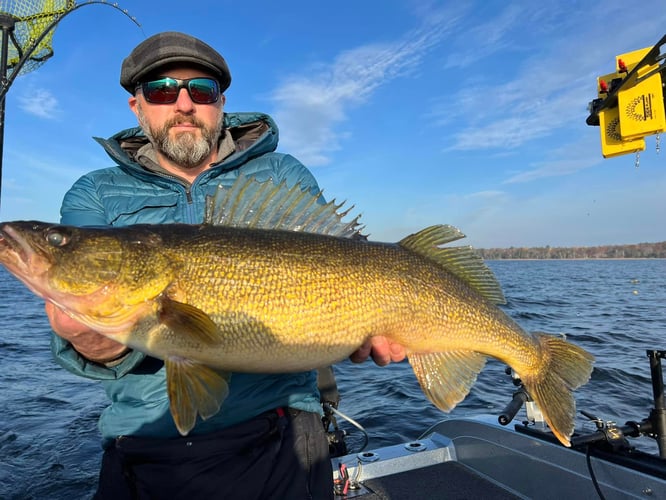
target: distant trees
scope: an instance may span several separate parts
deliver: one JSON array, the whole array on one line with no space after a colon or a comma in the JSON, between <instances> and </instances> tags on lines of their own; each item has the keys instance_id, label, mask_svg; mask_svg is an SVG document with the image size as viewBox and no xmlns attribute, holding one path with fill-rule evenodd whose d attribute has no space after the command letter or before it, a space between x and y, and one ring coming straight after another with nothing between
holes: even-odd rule
<instances>
[{"instance_id":1,"label":"distant trees","mask_svg":"<svg viewBox=\"0 0 666 500\"><path fill-rule=\"evenodd\" d=\"M629 258L666 258L666 241L657 243L645 243L626 245L611 245L588 247L521 247L476 249L477 253L486 260L515 259L601 259L610 258L614 259Z\"/></svg>"}]
</instances>

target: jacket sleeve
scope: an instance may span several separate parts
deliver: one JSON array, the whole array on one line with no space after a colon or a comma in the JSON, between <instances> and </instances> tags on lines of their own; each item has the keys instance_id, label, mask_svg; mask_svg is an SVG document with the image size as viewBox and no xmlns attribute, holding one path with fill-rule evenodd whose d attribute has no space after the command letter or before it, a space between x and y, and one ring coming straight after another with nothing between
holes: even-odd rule
<instances>
[{"instance_id":1,"label":"jacket sleeve","mask_svg":"<svg viewBox=\"0 0 666 500\"><path fill-rule=\"evenodd\" d=\"M94 182L91 177L85 176L75 182L75 183L65 195L61 208L61 224L77 226L103 226L108 225L103 206L97 192Z\"/></svg>"},{"instance_id":2,"label":"jacket sleeve","mask_svg":"<svg viewBox=\"0 0 666 500\"><path fill-rule=\"evenodd\" d=\"M96 363L88 360L79 354L70 343L53 332L51 340L51 349L56 362L69 371L77 375L92 379L101 380L110 380L119 378L131 371L145 359L146 355L139 351L131 350L118 364L110 365L105 365Z\"/></svg>"},{"instance_id":3,"label":"jacket sleeve","mask_svg":"<svg viewBox=\"0 0 666 500\"><path fill-rule=\"evenodd\" d=\"M88 360L78 353L70 343L53 332L51 342L51 349L57 363L72 373L85 377L100 380L116 379L124 375L140 364L147 355L138 351L131 351L118 363L111 366L96 363ZM97 191L93 181L90 177L84 176L75 183L65 196L61 208L61 223L66 225L83 226L103 226L108 224L101 201L97 195Z\"/></svg>"}]
</instances>

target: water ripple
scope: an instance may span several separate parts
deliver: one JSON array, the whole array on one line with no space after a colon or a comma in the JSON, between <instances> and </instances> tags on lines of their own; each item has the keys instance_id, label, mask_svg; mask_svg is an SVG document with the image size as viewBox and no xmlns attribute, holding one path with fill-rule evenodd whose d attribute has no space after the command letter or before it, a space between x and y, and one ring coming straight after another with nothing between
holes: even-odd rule
<instances>
[{"instance_id":1,"label":"water ripple","mask_svg":"<svg viewBox=\"0 0 666 500\"><path fill-rule=\"evenodd\" d=\"M666 349L666 260L638 260L634 261L498 261L490 263L504 289L508 303L503 309L527 330L561 333L596 355L596 363L590 382L576 394L578 408L619 423L646 418L652 406L649 364L645 352L647 348ZM49 348L50 329L43 313L43 303L0 268L0 311L4 320L0 333L0 351L3 361L0 377L0 499L89 498L94 490L101 452L96 421L105 404L105 396L98 384L69 374L53 362ZM362 423L370 434L370 447L382 446L414 439L436 420L478 413L500 413L515 389L502 363L491 360L480 375L469 396L448 415L442 413L425 399L408 362L380 368L369 362L359 365L345 361L334 367L342 398L340 410ZM342 427L350 433L350 448L359 447L363 438L353 426L342 423ZM638 446L654 450L652 441L639 440Z\"/></svg>"}]
</instances>

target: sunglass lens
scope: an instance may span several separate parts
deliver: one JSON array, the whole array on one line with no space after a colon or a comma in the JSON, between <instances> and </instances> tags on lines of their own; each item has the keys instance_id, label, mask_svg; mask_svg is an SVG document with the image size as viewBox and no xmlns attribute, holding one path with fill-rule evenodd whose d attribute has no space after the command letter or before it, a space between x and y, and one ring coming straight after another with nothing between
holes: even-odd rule
<instances>
[{"instance_id":1,"label":"sunglass lens","mask_svg":"<svg viewBox=\"0 0 666 500\"><path fill-rule=\"evenodd\" d=\"M176 80L168 78L144 83L142 89L144 96L148 102L159 104L174 103L177 98L179 90L179 86Z\"/></svg>"},{"instance_id":2,"label":"sunglass lens","mask_svg":"<svg viewBox=\"0 0 666 500\"><path fill-rule=\"evenodd\" d=\"M216 102L219 97L219 88L216 80L208 78L196 78L185 80L181 80L167 77L157 80L143 83L141 88L144 96L148 102L156 104L168 104L176 102L181 88L187 88L189 95L193 102L200 104L210 104Z\"/></svg>"},{"instance_id":3,"label":"sunglass lens","mask_svg":"<svg viewBox=\"0 0 666 500\"><path fill-rule=\"evenodd\" d=\"M191 99L196 103L203 104L209 104L217 101L219 96L218 86L216 81L208 78L197 78L189 80L188 88Z\"/></svg>"}]
</instances>

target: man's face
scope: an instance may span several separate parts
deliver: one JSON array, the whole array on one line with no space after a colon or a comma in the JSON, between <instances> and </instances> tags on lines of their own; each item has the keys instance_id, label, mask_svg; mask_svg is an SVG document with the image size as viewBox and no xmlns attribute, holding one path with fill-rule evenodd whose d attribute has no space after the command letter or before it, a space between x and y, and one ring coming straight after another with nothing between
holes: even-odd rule
<instances>
[{"instance_id":1,"label":"man's face","mask_svg":"<svg viewBox=\"0 0 666 500\"><path fill-rule=\"evenodd\" d=\"M134 96L129 98L129 104L145 133L154 145L160 154L183 169L193 169L213 161L223 124L224 95L220 95L218 101L210 104L198 104L193 101L185 88L179 90L178 96L175 102L168 104L154 104L147 101L139 88ZM170 68L159 74L159 77L170 77L178 79L188 79L200 77L208 77L212 76L196 68Z\"/></svg>"}]
</instances>

